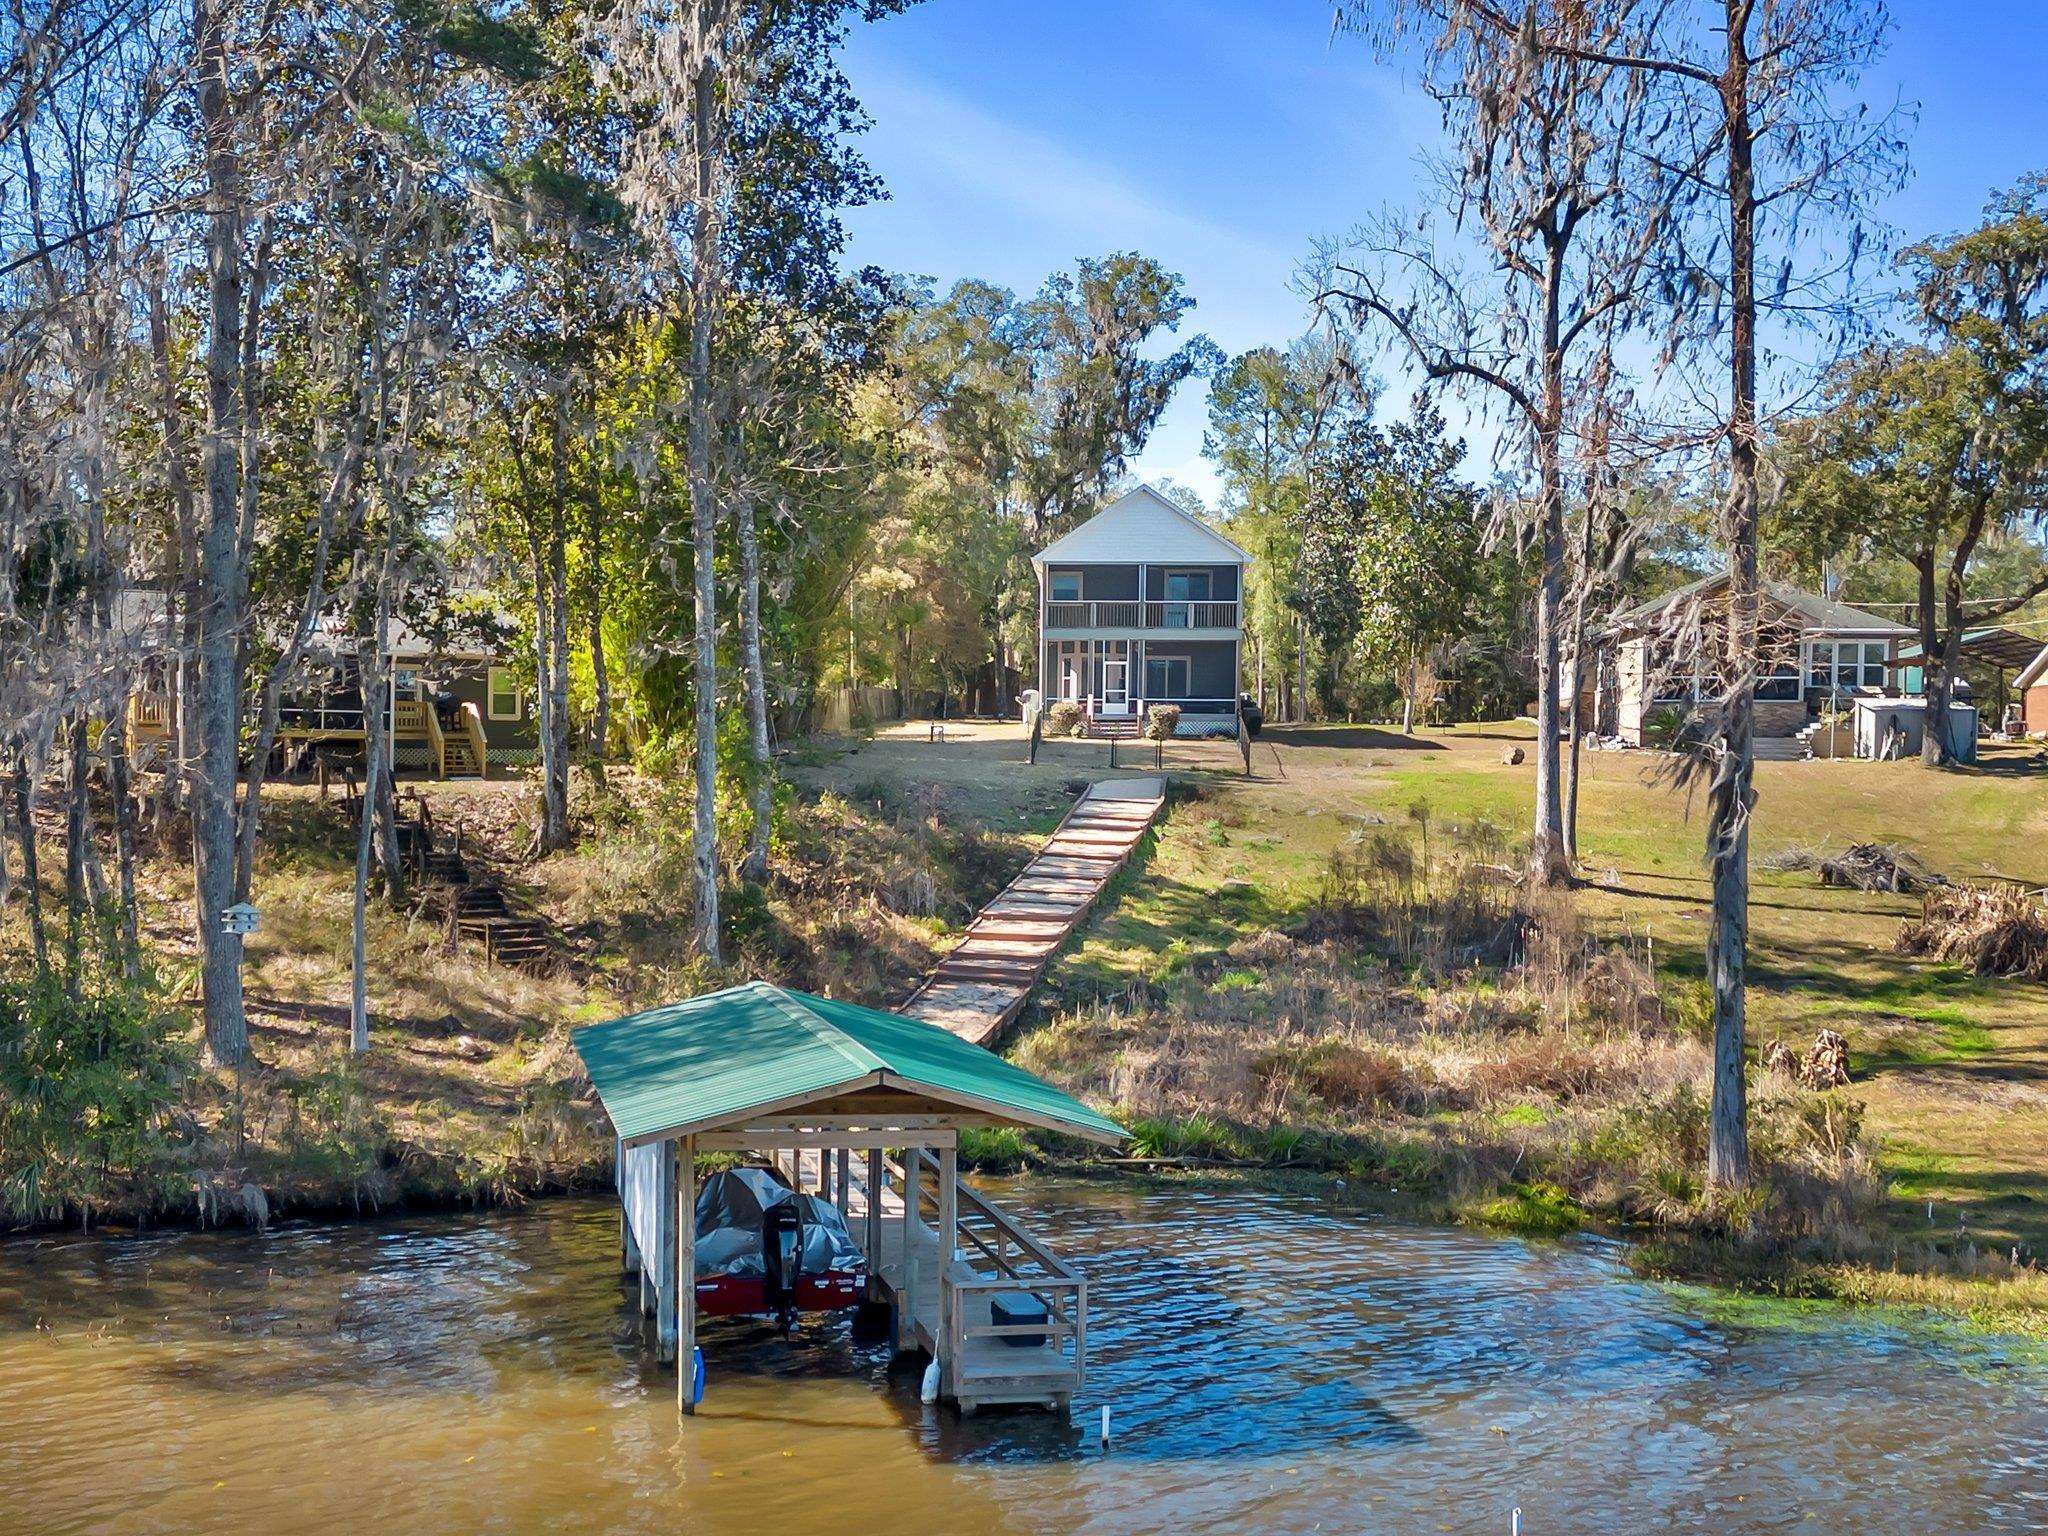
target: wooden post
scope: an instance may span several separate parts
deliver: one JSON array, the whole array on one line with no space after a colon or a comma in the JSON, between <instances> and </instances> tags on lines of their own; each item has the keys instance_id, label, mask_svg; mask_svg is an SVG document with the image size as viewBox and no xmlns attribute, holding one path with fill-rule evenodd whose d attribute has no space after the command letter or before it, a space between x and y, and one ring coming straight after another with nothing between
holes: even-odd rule
<instances>
[{"instance_id":1,"label":"wooden post","mask_svg":"<svg viewBox=\"0 0 2048 1536\"><path fill-rule=\"evenodd\" d=\"M920 1197L921 1149L913 1145L904 1148L904 1170L902 1200L902 1288L899 1294L899 1348L914 1348L916 1343L915 1311L917 1287L916 1230L919 1224L918 1211Z\"/></svg>"},{"instance_id":2,"label":"wooden post","mask_svg":"<svg viewBox=\"0 0 2048 1536\"><path fill-rule=\"evenodd\" d=\"M835 1194L837 1207L843 1219L850 1213L849 1178L850 1164L850 1150L842 1146L836 1154Z\"/></svg>"},{"instance_id":3,"label":"wooden post","mask_svg":"<svg viewBox=\"0 0 2048 1536\"><path fill-rule=\"evenodd\" d=\"M684 1137L679 1140L676 1213L677 1225L677 1284L679 1321L677 1351L679 1408L683 1415L694 1415L695 1405L692 1399L696 1346L696 1324L694 1254L694 1208L696 1201L696 1138Z\"/></svg>"},{"instance_id":4,"label":"wooden post","mask_svg":"<svg viewBox=\"0 0 2048 1536\"><path fill-rule=\"evenodd\" d=\"M1077 1391L1082 1389L1085 1383L1086 1319L1086 1283L1085 1278L1075 1287L1074 1299L1074 1386Z\"/></svg>"},{"instance_id":5,"label":"wooden post","mask_svg":"<svg viewBox=\"0 0 2048 1536\"><path fill-rule=\"evenodd\" d=\"M958 1247L958 1176L956 1146L949 1143L939 1149L938 1198L937 1290L940 1318L938 1345L941 1353L941 1394L954 1396L958 1378L959 1320L957 1316L957 1298L952 1291L952 1270Z\"/></svg>"},{"instance_id":6,"label":"wooden post","mask_svg":"<svg viewBox=\"0 0 2048 1536\"><path fill-rule=\"evenodd\" d=\"M882 1269L881 1237L882 1203L885 1175L881 1148L871 1148L867 1154L866 1249L870 1267L870 1295L875 1293L877 1277Z\"/></svg>"},{"instance_id":7,"label":"wooden post","mask_svg":"<svg viewBox=\"0 0 2048 1536\"><path fill-rule=\"evenodd\" d=\"M656 1249L652 1288L654 1292L658 1356L664 1363L673 1358L677 1340L677 1305L679 1292L677 1265L681 1236L659 1228L649 1236ZM655 1206L673 1223L678 1203L679 1154L672 1145L670 1156L661 1162L661 1191Z\"/></svg>"}]
</instances>

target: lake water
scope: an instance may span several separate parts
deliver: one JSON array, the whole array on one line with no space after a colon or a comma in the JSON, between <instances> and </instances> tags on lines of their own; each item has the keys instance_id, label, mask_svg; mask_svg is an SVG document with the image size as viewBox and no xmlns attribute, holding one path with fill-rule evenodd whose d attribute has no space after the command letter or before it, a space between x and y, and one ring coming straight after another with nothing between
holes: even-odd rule
<instances>
[{"instance_id":1,"label":"lake water","mask_svg":"<svg viewBox=\"0 0 2048 1536\"><path fill-rule=\"evenodd\" d=\"M739 1323L710 1326L708 1397L695 1421L678 1420L673 1375L652 1362L618 1269L614 1205L562 1200L512 1212L107 1241L60 1237L0 1244L0 1532L474 1532L598 1531L810 1536L814 1533L1465 1532L1550 1532L1980 1532L2048 1530L2048 1372L2037 1350L1847 1311L1749 1314L1630 1279L1607 1243L1535 1244L1385 1221L1289 1194L1146 1190L1027 1178L994 1189L1091 1277L1091 1375L1070 1420L992 1410L971 1421L918 1404L915 1366L849 1343L844 1323L808 1323L793 1344ZM1114 1445L1096 1444L1100 1404L1113 1407Z\"/></svg>"}]
</instances>

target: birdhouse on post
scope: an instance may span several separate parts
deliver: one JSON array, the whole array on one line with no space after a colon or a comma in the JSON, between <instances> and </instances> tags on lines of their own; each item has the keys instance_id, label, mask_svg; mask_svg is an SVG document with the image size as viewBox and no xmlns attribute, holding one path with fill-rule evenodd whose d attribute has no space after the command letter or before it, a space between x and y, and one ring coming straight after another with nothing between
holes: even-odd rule
<instances>
[{"instance_id":1,"label":"birdhouse on post","mask_svg":"<svg viewBox=\"0 0 2048 1536\"><path fill-rule=\"evenodd\" d=\"M224 908L221 915L223 932L230 934L245 936L259 930L259 910L251 903L243 902Z\"/></svg>"}]
</instances>

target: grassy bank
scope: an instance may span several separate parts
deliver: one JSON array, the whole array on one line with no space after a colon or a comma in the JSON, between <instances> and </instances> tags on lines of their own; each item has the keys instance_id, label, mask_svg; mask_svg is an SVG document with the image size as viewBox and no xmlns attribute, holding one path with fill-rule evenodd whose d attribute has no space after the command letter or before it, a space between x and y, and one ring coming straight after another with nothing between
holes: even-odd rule
<instances>
[{"instance_id":1,"label":"grassy bank","mask_svg":"<svg viewBox=\"0 0 2048 1536\"><path fill-rule=\"evenodd\" d=\"M468 857L555 925L562 962L538 973L489 965L471 944L448 947L444 925L418 902L373 906L368 938L372 1045L364 1056L347 1053L353 824L340 803L304 787L276 786L266 796L266 835L254 885L263 925L245 952L251 1057L238 1072L202 1066L196 1024L196 967L186 919L190 846L175 823L150 840L140 876L145 941L154 977L131 988L101 975L83 990L101 1001L96 1010L10 992L9 1038L40 1020L41 1057L20 1056L21 1092L0 1095L0 1226L268 1219L272 1215L504 1200L599 1183L609 1176L611 1140L567 1039L571 1028L747 975L880 1004L902 997L960 925L1029 857L1026 843L873 785L801 795L784 816L776 875L768 887L731 892L732 955L726 972L711 973L688 951L689 817L676 786L614 769L602 786L578 779L578 843L571 852L534 858L532 797L522 782L423 785L438 827L461 826ZM8 910L4 974L27 987L20 902ZM117 1021L105 1048L61 1049L86 1015Z\"/></svg>"},{"instance_id":2,"label":"grassy bank","mask_svg":"<svg viewBox=\"0 0 2048 1536\"><path fill-rule=\"evenodd\" d=\"M1011 1043L1014 1056L1126 1115L1146 1167L1315 1169L1427 1213L1541 1232L1594 1223L1632 1230L1643 1267L1792 1295L1937 1305L2041 1332L2048 1290L2036 1265L2048 1245L2048 995L2037 983L1988 980L1900 953L1894 943L1917 898L1823 888L1809 870L1771 868L1786 850L1893 841L1957 878L1994 873L2048 884L2048 802L2035 748L1992 752L1976 771L1930 775L1913 764L1760 764L1752 938L1752 1046L1782 1039L1797 1055L1823 1027L1848 1037L1852 1085L1823 1095L1760 1067L1751 1076L1760 1191L1732 1208L1705 1200L1697 1182L1704 1155L1708 1015L1700 954L1706 906L1699 808L1656 779L1650 755L1589 754L1582 819L1590 883L1569 897L1523 911L1503 870L1523 838L1533 770L1502 759L1529 731L1513 724L1417 734L1331 726L1270 732L1247 780L1232 749L1176 745L1168 764L1189 787L1095 918L1064 951ZM932 749L885 740L860 754L869 774L926 774ZM955 748L964 763L1016 751L992 739Z\"/></svg>"}]
</instances>

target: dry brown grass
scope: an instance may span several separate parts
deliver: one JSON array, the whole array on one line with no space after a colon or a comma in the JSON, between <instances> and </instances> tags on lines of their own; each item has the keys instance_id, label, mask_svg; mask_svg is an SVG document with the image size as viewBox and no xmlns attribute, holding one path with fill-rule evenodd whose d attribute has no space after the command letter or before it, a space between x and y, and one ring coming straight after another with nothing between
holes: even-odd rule
<instances>
[{"instance_id":1,"label":"dry brown grass","mask_svg":"<svg viewBox=\"0 0 2048 1536\"><path fill-rule=\"evenodd\" d=\"M689 815L670 784L614 769L602 783L578 777L578 846L562 855L534 857L531 787L519 781L421 785L439 828L461 827L465 852L557 924L572 962L542 974L488 965L472 946L448 950L444 927L412 906L372 905L368 933L372 1051L347 1057L352 823L337 797L322 801L309 786L272 786L254 895L264 921L247 948L245 978L252 1056L241 1072L198 1074L184 1105L171 1200L138 1196L130 1215L240 1213L244 1185L263 1189L268 1210L377 1208L407 1202L507 1198L602 1178L611 1138L567 1040L571 1027L753 975L876 1004L902 996L947 938L1029 856L1025 842L947 819L930 797L892 793L803 798L786 808L771 885L730 894L734 953L728 970L707 969L689 948ZM189 898L189 846L182 826L169 820L148 839L140 880L145 936L183 1002L196 1004ZM61 851L46 849L46 871L62 869Z\"/></svg>"}]
</instances>

